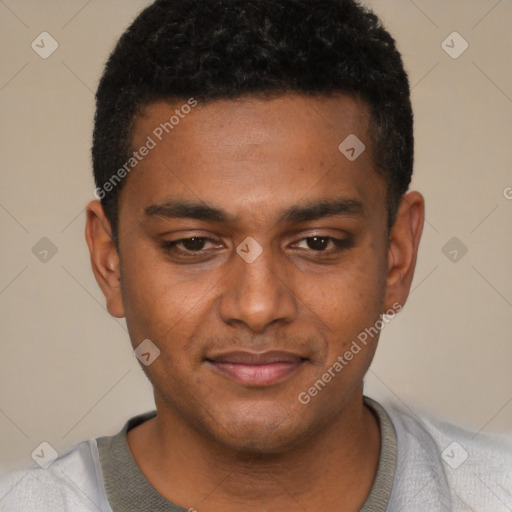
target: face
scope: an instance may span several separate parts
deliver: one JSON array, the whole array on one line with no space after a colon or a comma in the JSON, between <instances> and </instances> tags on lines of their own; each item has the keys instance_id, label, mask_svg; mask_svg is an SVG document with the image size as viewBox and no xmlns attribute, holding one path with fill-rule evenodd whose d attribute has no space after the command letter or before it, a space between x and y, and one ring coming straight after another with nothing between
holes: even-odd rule
<instances>
[{"instance_id":1,"label":"face","mask_svg":"<svg viewBox=\"0 0 512 512\"><path fill-rule=\"evenodd\" d=\"M155 145L126 179L119 203L119 253L106 245L95 270L112 315L126 317L133 348L148 338L161 352L144 370L154 386L157 408L221 444L240 449L275 452L300 442L340 416L348 403L361 393L362 379L373 357L378 336L370 337L348 361L344 356L365 329L371 327L393 303L404 303L410 281L405 267L414 265L416 241L408 240L410 251L400 251L400 228L393 243L387 235L386 182L375 172L367 133L368 113L365 103L344 95L328 98L314 98L291 94L270 100L248 99L217 101L190 109L167 134L161 127L182 104L153 103L134 123L133 148L141 148L151 138ZM355 160L347 158L337 147L352 133L367 147ZM89 210L89 244L94 255L94 224L110 229L97 204ZM313 394L307 391L327 372L332 378ZM332 370L340 355L345 362L341 371ZM121 287L114 283L117 272L121 277Z\"/></svg>"}]
</instances>

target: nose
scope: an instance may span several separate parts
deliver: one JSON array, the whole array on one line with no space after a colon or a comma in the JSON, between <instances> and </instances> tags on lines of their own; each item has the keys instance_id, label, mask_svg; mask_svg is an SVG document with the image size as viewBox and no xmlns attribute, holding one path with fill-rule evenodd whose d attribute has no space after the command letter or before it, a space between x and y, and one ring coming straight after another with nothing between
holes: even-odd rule
<instances>
[{"instance_id":1,"label":"nose","mask_svg":"<svg viewBox=\"0 0 512 512\"><path fill-rule=\"evenodd\" d=\"M225 284L225 290L220 301L219 312L222 319L225 323L232 326L243 325L255 332L263 332L271 325L281 323L286 324L292 322L297 313L297 301L293 291L293 285L286 277L285 270L277 255L272 254L271 248L266 247L256 260L249 263L237 254L234 257L233 265L236 265L228 275Z\"/></svg>"}]
</instances>

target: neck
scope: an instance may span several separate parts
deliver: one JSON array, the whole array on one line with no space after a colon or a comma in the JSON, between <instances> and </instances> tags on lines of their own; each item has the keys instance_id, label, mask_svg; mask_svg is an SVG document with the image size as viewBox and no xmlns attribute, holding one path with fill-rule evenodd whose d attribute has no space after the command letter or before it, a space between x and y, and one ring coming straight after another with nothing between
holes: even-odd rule
<instances>
[{"instance_id":1,"label":"neck","mask_svg":"<svg viewBox=\"0 0 512 512\"><path fill-rule=\"evenodd\" d=\"M299 446L274 454L254 454L228 448L200 434L178 418L156 398L157 417L131 430L127 436L128 445L139 467L156 490L169 500L186 508L193 507L200 512L238 510L236 512L253 511L255 500L260 510L305 510L323 509L357 511L363 504L371 488L377 468L380 449L380 433L377 420L362 402L362 389L347 402L339 417Z\"/></svg>"}]
</instances>

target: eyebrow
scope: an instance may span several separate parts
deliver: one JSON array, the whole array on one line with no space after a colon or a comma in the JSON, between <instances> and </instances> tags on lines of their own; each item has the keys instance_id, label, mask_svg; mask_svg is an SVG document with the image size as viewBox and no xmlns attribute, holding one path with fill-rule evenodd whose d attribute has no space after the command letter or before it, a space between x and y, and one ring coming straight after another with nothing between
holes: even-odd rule
<instances>
[{"instance_id":1,"label":"eyebrow","mask_svg":"<svg viewBox=\"0 0 512 512\"><path fill-rule=\"evenodd\" d=\"M364 210L362 202L358 200L341 198L330 200L322 200L302 205L297 205L282 211L277 220L278 223L295 223L311 221L333 216L347 216L354 217L362 214ZM145 214L148 219L158 217L167 219L186 218L212 222L227 223L235 220L235 216L230 214L223 210L203 203L184 201L168 201L161 204L155 204L145 208Z\"/></svg>"}]
</instances>

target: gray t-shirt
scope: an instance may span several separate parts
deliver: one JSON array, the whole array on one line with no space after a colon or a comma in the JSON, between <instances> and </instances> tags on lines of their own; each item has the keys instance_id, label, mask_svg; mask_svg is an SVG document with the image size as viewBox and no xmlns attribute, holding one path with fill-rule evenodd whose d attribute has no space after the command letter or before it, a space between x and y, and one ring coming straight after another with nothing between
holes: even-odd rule
<instances>
[{"instance_id":1,"label":"gray t-shirt","mask_svg":"<svg viewBox=\"0 0 512 512\"><path fill-rule=\"evenodd\" d=\"M143 510L150 510L154 512L187 512L187 509L174 504L158 493L140 470L131 453L125 436L129 430L156 416L156 410L130 418L119 433L113 436L99 437L97 441L105 489L108 500L113 512L139 512ZM374 400L364 396L364 402L374 414L378 420L381 434L381 447L378 468L371 490L360 512L382 512L386 511L392 489L397 459L397 441L395 429L386 411Z\"/></svg>"}]
</instances>

